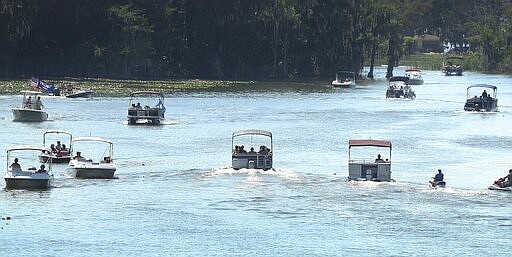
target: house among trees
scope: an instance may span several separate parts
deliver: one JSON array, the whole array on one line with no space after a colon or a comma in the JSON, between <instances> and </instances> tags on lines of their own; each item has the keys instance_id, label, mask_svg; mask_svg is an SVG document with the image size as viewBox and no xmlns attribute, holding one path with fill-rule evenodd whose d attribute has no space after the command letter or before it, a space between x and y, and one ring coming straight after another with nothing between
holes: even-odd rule
<instances>
[{"instance_id":1,"label":"house among trees","mask_svg":"<svg viewBox=\"0 0 512 257\"><path fill-rule=\"evenodd\" d=\"M416 41L416 47L418 52L423 52L421 53L430 52L439 52L437 53L443 52L443 46L441 41L439 37L434 35L425 34L423 35L418 37Z\"/></svg>"}]
</instances>

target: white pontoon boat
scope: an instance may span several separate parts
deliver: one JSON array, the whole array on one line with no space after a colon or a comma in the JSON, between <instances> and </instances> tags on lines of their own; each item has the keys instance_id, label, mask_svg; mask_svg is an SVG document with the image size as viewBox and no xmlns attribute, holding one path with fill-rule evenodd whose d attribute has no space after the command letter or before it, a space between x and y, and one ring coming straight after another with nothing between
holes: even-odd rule
<instances>
[{"instance_id":1,"label":"white pontoon boat","mask_svg":"<svg viewBox=\"0 0 512 257\"><path fill-rule=\"evenodd\" d=\"M72 148L75 155L69 162L68 170L70 174L78 178L91 178L108 179L113 178L116 170L116 167L113 161L113 143L109 140L97 137L77 137L73 139Z\"/></svg>"},{"instance_id":2,"label":"white pontoon boat","mask_svg":"<svg viewBox=\"0 0 512 257\"><path fill-rule=\"evenodd\" d=\"M13 121L30 122L37 122L46 121L48 118L48 114L41 109L36 109L36 103L37 97L43 93L35 91L21 91L22 95L23 95L21 105L20 107L11 108L14 117Z\"/></svg>"},{"instance_id":3,"label":"white pontoon boat","mask_svg":"<svg viewBox=\"0 0 512 257\"><path fill-rule=\"evenodd\" d=\"M4 178L6 185L6 189L45 189L49 188L53 175L51 171L52 167L51 159L41 165L38 160L38 156L41 152L50 151L49 148L37 146L15 146L7 150L7 166Z\"/></svg>"},{"instance_id":4,"label":"white pontoon boat","mask_svg":"<svg viewBox=\"0 0 512 257\"><path fill-rule=\"evenodd\" d=\"M373 181L393 181L391 178L391 155L392 145L390 141L384 140L377 140L368 139L364 140L349 140L349 158L348 162L349 172L348 180ZM353 158L352 152L354 147L360 148L365 147L366 151L361 151L365 153L370 153L369 148L389 148L389 154L386 159L383 159L380 153L373 155L377 159L359 158Z\"/></svg>"},{"instance_id":5,"label":"white pontoon boat","mask_svg":"<svg viewBox=\"0 0 512 257\"><path fill-rule=\"evenodd\" d=\"M259 130L241 130L233 133L232 138L232 169L239 169L245 168L254 169L261 169L265 170L272 169L273 159L273 152L272 154L273 146L272 133L267 131ZM270 143L270 148L267 147ZM238 144L243 142L244 144Z\"/></svg>"},{"instance_id":6,"label":"white pontoon boat","mask_svg":"<svg viewBox=\"0 0 512 257\"><path fill-rule=\"evenodd\" d=\"M140 91L136 92L132 92L130 95L130 105L128 109L128 114L127 116L129 125L139 124L141 120L144 124L160 125L164 120L165 109L164 102L164 96L161 92L145 91ZM140 104L140 100L148 100L142 97L151 97L156 100L153 107L149 105L145 105L144 107Z\"/></svg>"}]
</instances>

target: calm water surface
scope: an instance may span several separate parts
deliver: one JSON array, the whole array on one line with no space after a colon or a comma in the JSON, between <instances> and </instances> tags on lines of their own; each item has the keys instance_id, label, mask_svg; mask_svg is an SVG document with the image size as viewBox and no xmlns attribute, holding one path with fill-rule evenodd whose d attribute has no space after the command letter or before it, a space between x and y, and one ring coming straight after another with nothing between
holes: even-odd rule
<instances>
[{"instance_id":1,"label":"calm water surface","mask_svg":"<svg viewBox=\"0 0 512 257\"><path fill-rule=\"evenodd\" d=\"M16 144L41 144L43 131L53 129L69 130L75 136L99 136L113 140L118 180L79 180L68 177L65 165L55 165L53 187L48 191L0 190L0 253L4 256L423 256L509 256L510 242L506 239L512 229L510 193L489 191L486 187L512 167L510 156L512 148L512 77L466 72L463 77L445 77L438 71L424 71L425 85L415 86L416 100L390 100L385 98L387 83L384 79L362 83L353 89L332 90L329 83L248 84L226 91L177 92L167 97L166 124L158 127L127 126L125 120L128 98L61 99L48 97L43 100L51 120L43 123L12 123L11 107L21 102L21 96L0 96L0 150ZM347 183L348 139L389 139L393 142L392 173L395 183ZM240 129L264 129L274 133L274 171L230 170L231 132ZM467 113L463 111L467 85L476 83L490 83L498 86L499 114ZM427 183L439 167L443 169L449 187L441 190L428 190ZM1 150L0 158L5 166L5 150Z\"/></svg>"}]
</instances>

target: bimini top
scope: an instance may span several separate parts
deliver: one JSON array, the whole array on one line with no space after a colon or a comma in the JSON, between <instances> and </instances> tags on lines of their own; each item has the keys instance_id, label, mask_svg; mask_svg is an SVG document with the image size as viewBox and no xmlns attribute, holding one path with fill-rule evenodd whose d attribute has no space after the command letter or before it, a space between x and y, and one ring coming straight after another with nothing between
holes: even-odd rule
<instances>
[{"instance_id":1,"label":"bimini top","mask_svg":"<svg viewBox=\"0 0 512 257\"><path fill-rule=\"evenodd\" d=\"M70 132L62 130L48 130L44 132L44 135L52 133L59 134L59 133L62 134L66 134L71 136L72 134Z\"/></svg>"},{"instance_id":2,"label":"bimini top","mask_svg":"<svg viewBox=\"0 0 512 257\"><path fill-rule=\"evenodd\" d=\"M164 97L162 93L161 92L151 91L138 91L130 93L130 97L137 95L159 95L160 97Z\"/></svg>"},{"instance_id":3,"label":"bimini top","mask_svg":"<svg viewBox=\"0 0 512 257\"><path fill-rule=\"evenodd\" d=\"M366 146L382 147L386 147L391 148L392 146L391 142L386 140L379 140L368 139L364 140L349 140L349 148L353 147Z\"/></svg>"},{"instance_id":4,"label":"bimini top","mask_svg":"<svg viewBox=\"0 0 512 257\"><path fill-rule=\"evenodd\" d=\"M390 78L389 81L390 82L398 81L402 81L406 83L408 83L410 78L406 76L394 76Z\"/></svg>"},{"instance_id":5,"label":"bimini top","mask_svg":"<svg viewBox=\"0 0 512 257\"><path fill-rule=\"evenodd\" d=\"M97 137L77 137L73 139L73 142L80 141L95 141L104 142L110 144L112 144L112 141L103 138Z\"/></svg>"},{"instance_id":6,"label":"bimini top","mask_svg":"<svg viewBox=\"0 0 512 257\"><path fill-rule=\"evenodd\" d=\"M35 91L24 90L20 91L20 93L25 94L35 94L35 95L39 94L43 94L42 92L36 91Z\"/></svg>"},{"instance_id":7,"label":"bimini top","mask_svg":"<svg viewBox=\"0 0 512 257\"><path fill-rule=\"evenodd\" d=\"M246 135L259 135L266 136L272 138L272 133L267 131L261 130L240 130L233 132L232 138L233 137L234 137Z\"/></svg>"},{"instance_id":8,"label":"bimini top","mask_svg":"<svg viewBox=\"0 0 512 257\"><path fill-rule=\"evenodd\" d=\"M7 149L7 152L16 151L22 151L26 150L35 151L46 151L50 152L51 150L50 148L46 147L39 146L25 145L17 145L19 146L14 146Z\"/></svg>"},{"instance_id":9,"label":"bimini top","mask_svg":"<svg viewBox=\"0 0 512 257\"><path fill-rule=\"evenodd\" d=\"M487 84L476 84L474 85L468 86L467 89L478 87L485 88L490 88L494 90L498 89L497 88L496 86Z\"/></svg>"}]
</instances>

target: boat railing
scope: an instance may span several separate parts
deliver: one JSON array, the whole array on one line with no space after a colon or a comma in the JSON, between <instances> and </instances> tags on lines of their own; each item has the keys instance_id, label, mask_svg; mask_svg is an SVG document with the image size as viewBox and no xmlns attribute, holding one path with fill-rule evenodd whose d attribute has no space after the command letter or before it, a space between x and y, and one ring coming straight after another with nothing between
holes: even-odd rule
<instances>
[{"instance_id":1,"label":"boat railing","mask_svg":"<svg viewBox=\"0 0 512 257\"><path fill-rule=\"evenodd\" d=\"M351 159L350 161L349 159L349 164L362 164L366 165L371 164L389 164L392 162L387 159L380 162L376 162L375 160L367 159Z\"/></svg>"}]
</instances>

